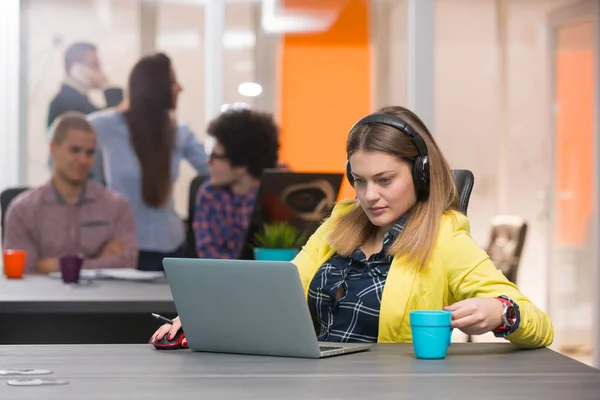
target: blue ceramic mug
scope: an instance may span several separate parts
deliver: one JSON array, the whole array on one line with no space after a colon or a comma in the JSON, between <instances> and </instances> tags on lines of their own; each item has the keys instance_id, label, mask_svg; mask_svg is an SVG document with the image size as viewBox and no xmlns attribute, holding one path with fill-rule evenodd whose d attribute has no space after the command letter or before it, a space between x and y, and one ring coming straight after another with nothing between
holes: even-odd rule
<instances>
[{"instance_id":1,"label":"blue ceramic mug","mask_svg":"<svg viewBox=\"0 0 600 400\"><path fill-rule=\"evenodd\" d=\"M444 359L447 353L447 349L451 342L453 328L451 327L452 315L452 311L436 310L423 310L419 311L410 311L410 319L412 334L413 348L416 357L420 359Z\"/></svg>"}]
</instances>

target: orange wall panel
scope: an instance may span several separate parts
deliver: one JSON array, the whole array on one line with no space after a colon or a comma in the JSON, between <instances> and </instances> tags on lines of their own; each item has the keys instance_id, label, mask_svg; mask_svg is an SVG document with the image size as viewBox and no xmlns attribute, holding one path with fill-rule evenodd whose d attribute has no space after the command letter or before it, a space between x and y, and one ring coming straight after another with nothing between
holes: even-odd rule
<instances>
[{"instance_id":1,"label":"orange wall panel","mask_svg":"<svg viewBox=\"0 0 600 400\"><path fill-rule=\"evenodd\" d=\"M558 243L565 245L583 245L589 240L588 236L593 210L593 122L594 56L592 50L580 49L576 50L558 50L556 62L556 96L559 108L556 119L556 182L558 195L557 234Z\"/></svg>"},{"instance_id":2,"label":"orange wall panel","mask_svg":"<svg viewBox=\"0 0 600 400\"><path fill-rule=\"evenodd\" d=\"M282 157L297 171L343 171L346 163L345 143L349 129L356 120L370 112L370 72L369 13L368 2L361 0L319 0L318 7L338 10L337 19L327 32L312 34L288 34L284 36L281 56L280 113L282 132ZM340 198L354 198L354 191L345 181ZM300 6L306 7L312 2L286 1L287 10Z\"/></svg>"}]
</instances>

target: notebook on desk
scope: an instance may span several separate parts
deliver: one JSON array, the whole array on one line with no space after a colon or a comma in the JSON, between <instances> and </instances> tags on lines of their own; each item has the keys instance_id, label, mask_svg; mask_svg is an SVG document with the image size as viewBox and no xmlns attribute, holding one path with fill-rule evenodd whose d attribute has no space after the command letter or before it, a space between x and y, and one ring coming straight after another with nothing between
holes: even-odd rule
<instances>
[{"instance_id":1,"label":"notebook on desk","mask_svg":"<svg viewBox=\"0 0 600 400\"><path fill-rule=\"evenodd\" d=\"M195 351L310 358L320 358L368 350L372 344L318 343L297 268L292 262L238 260L188 259L164 258L163 263L174 301L190 348Z\"/></svg>"}]
</instances>

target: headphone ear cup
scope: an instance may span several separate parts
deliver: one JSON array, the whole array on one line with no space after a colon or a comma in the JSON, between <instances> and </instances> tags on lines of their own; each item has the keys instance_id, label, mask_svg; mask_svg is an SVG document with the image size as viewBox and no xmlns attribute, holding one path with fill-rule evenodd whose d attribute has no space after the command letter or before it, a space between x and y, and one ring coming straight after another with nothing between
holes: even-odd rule
<instances>
[{"instance_id":1,"label":"headphone ear cup","mask_svg":"<svg viewBox=\"0 0 600 400\"><path fill-rule=\"evenodd\" d=\"M351 172L351 167L348 159L346 166L346 176L349 182L353 187L354 185L354 179Z\"/></svg>"},{"instance_id":2,"label":"headphone ear cup","mask_svg":"<svg viewBox=\"0 0 600 400\"><path fill-rule=\"evenodd\" d=\"M429 192L429 173L430 175L428 156L421 157L417 157L414 162L412 170L413 176L413 180L417 196L417 197L421 199L426 198Z\"/></svg>"}]
</instances>

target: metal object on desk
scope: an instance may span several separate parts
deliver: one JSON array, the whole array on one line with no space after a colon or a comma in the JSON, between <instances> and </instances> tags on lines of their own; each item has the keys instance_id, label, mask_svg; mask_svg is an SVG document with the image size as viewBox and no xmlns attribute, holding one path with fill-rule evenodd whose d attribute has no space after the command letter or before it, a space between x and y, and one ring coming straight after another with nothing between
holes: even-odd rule
<instances>
[{"instance_id":1,"label":"metal object on desk","mask_svg":"<svg viewBox=\"0 0 600 400\"><path fill-rule=\"evenodd\" d=\"M2 369L4 370L0 370L0 375L42 375L51 374L52 372L51 370L41 369Z\"/></svg>"},{"instance_id":2,"label":"metal object on desk","mask_svg":"<svg viewBox=\"0 0 600 400\"><path fill-rule=\"evenodd\" d=\"M6 385L13 386L34 386L55 385L65 385L69 383L69 382L65 380L55 379L17 379L15 380L8 380Z\"/></svg>"}]
</instances>

